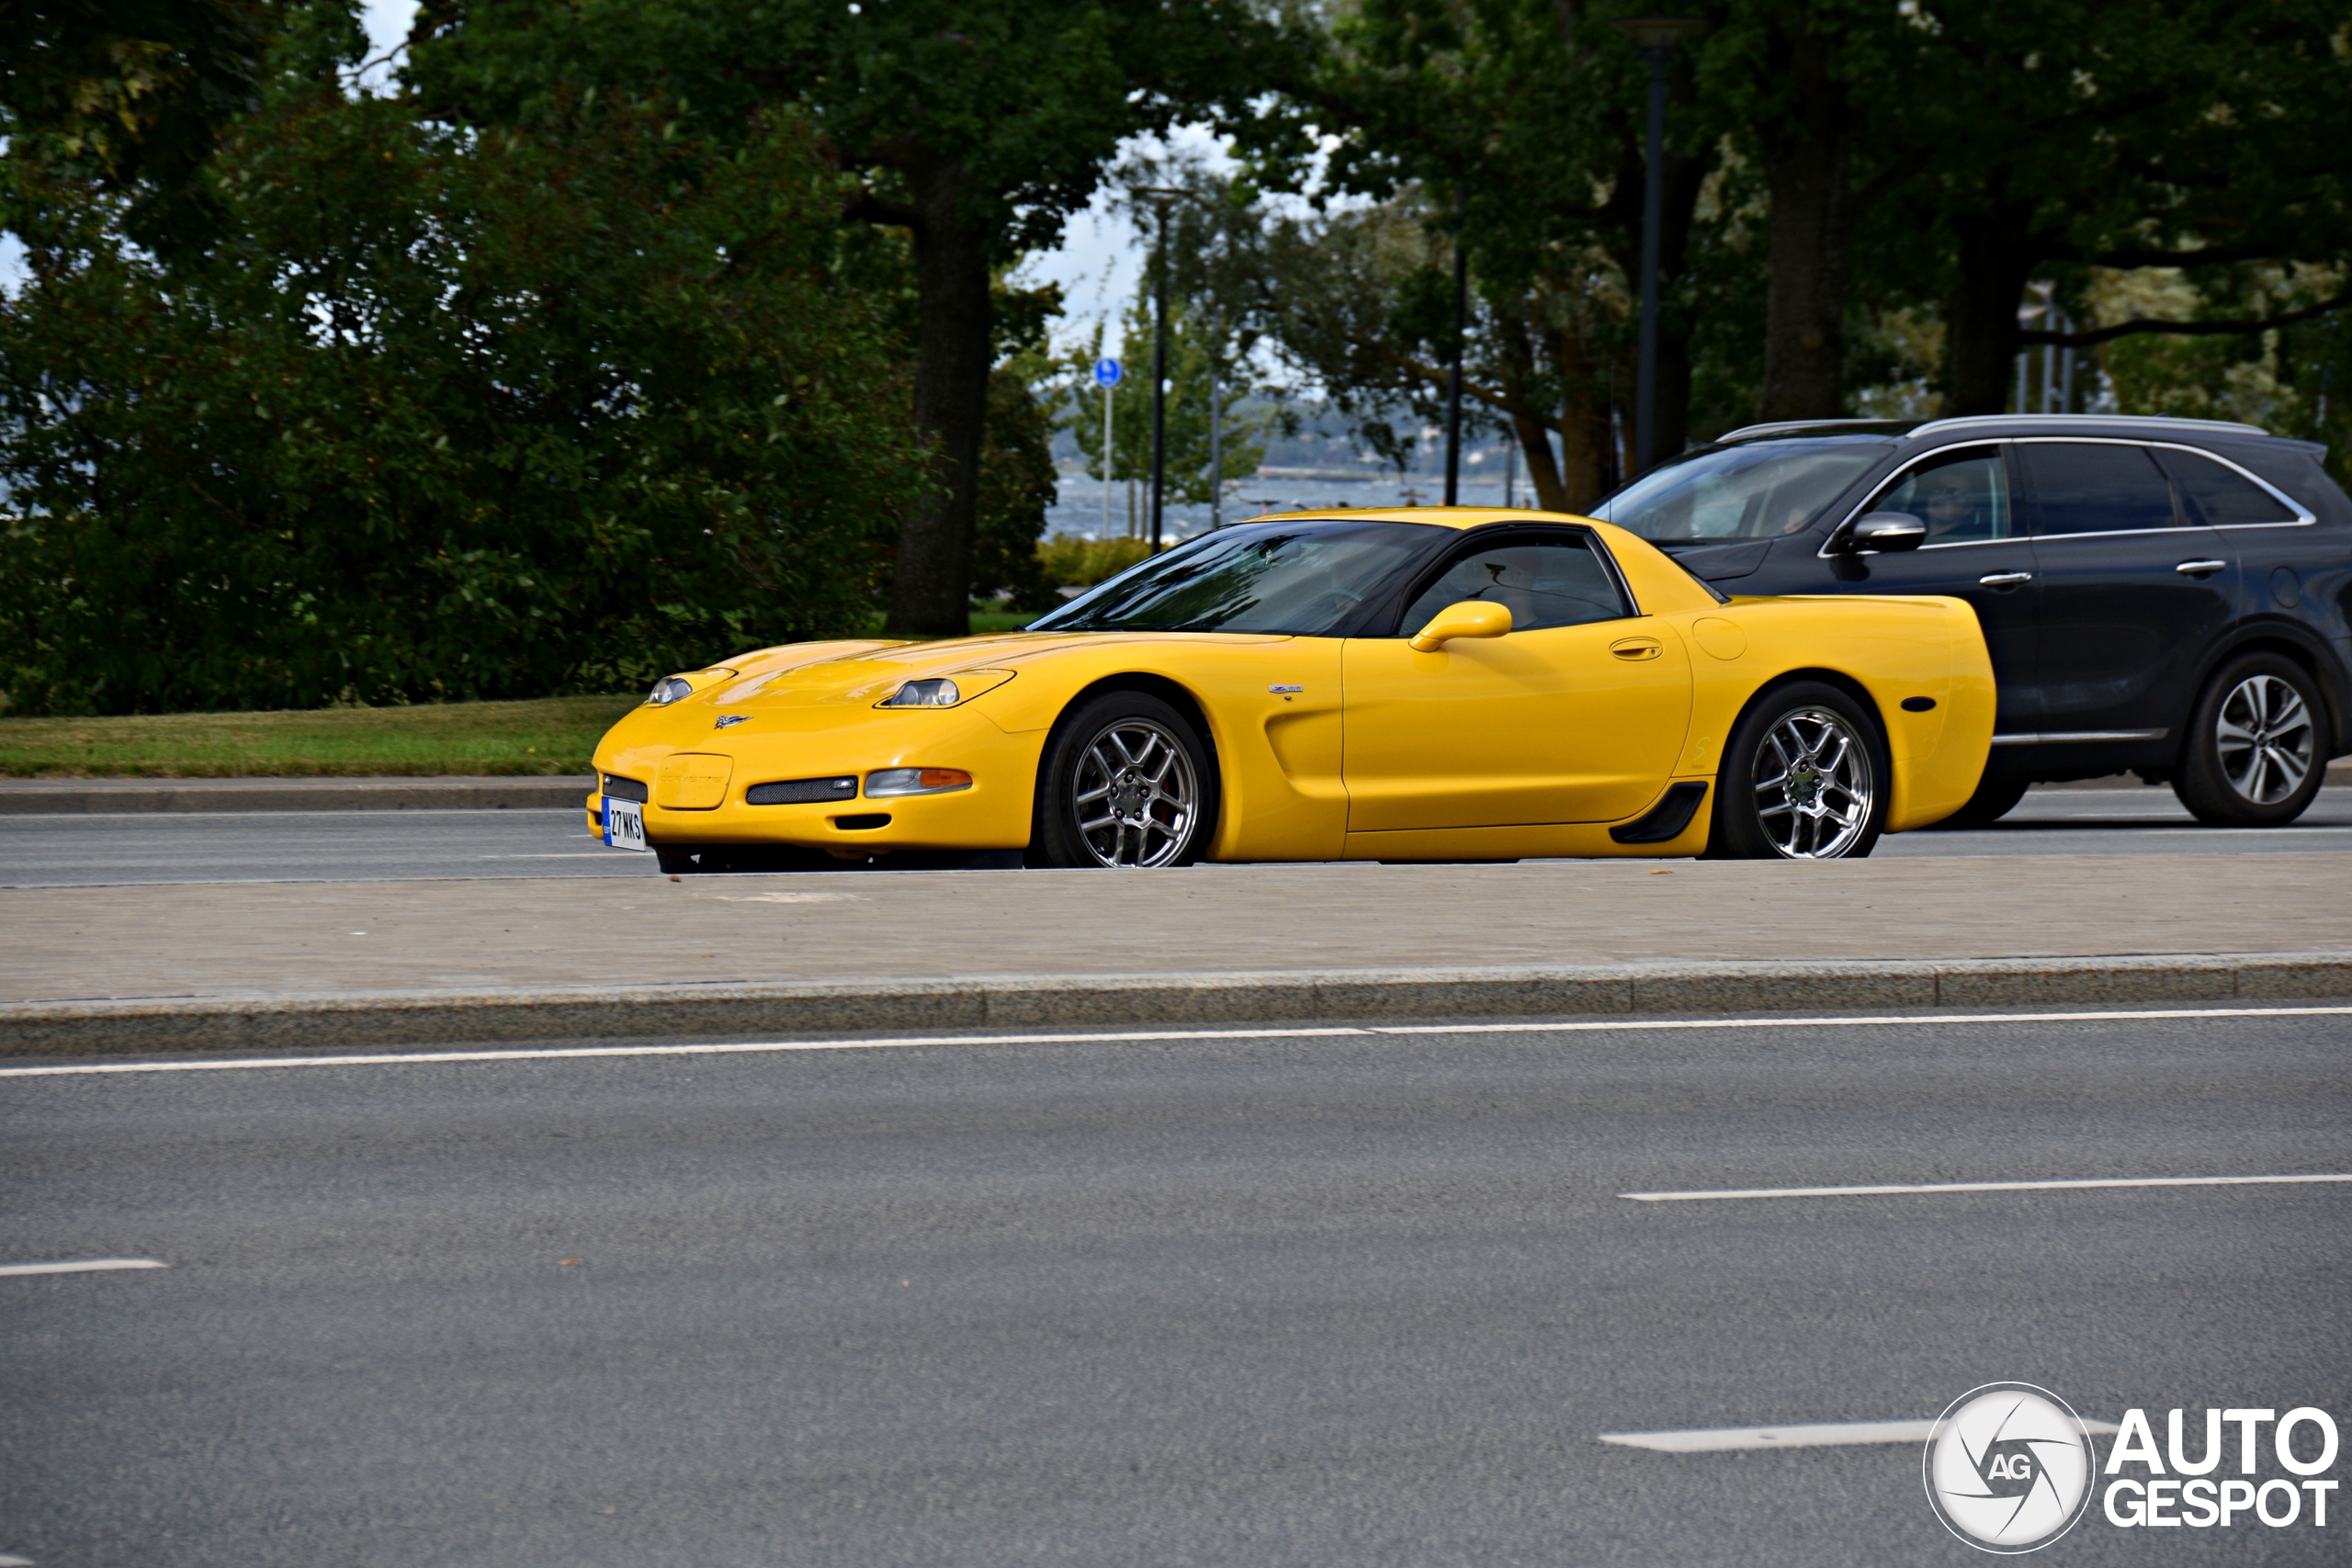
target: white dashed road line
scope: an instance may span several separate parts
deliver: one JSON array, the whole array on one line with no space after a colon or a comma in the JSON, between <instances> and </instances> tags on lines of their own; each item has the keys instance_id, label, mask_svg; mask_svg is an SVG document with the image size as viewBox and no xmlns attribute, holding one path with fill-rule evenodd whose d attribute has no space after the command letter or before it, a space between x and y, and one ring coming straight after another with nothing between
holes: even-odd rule
<instances>
[{"instance_id":1,"label":"white dashed road line","mask_svg":"<svg viewBox=\"0 0 2352 1568\"><path fill-rule=\"evenodd\" d=\"M1749 1450L1925 1442L1934 1434L1937 1423L1930 1419L1839 1423L1597 1434L1601 1442L1673 1453L1713 1452ZM2083 1424L2093 1434L2111 1435L2120 1429L2112 1423L2086 1420Z\"/></svg>"},{"instance_id":2,"label":"white dashed road line","mask_svg":"<svg viewBox=\"0 0 2352 1568\"><path fill-rule=\"evenodd\" d=\"M1838 1197L2104 1189L2273 1185L2352 1182L2352 1173L2261 1175L1993 1181L1900 1185L1872 1185L1635 1192L1621 1193L1621 1197L1640 1201L1679 1201L1743 1199Z\"/></svg>"},{"instance_id":3,"label":"white dashed road line","mask_svg":"<svg viewBox=\"0 0 2352 1568\"><path fill-rule=\"evenodd\" d=\"M150 1258L99 1258L94 1259L0 1265L0 1276L47 1275L168 1268L168 1263Z\"/></svg>"}]
</instances>

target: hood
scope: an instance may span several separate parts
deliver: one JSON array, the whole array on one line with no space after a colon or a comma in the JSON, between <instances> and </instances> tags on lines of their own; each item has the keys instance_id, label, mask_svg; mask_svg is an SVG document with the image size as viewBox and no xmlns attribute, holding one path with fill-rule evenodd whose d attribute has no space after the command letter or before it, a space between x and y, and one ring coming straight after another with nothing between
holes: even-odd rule
<instances>
[{"instance_id":1,"label":"hood","mask_svg":"<svg viewBox=\"0 0 2352 1568\"><path fill-rule=\"evenodd\" d=\"M1091 632L1018 632L920 643L821 645L826 650L815 659L790 659L798 648L775 649L731 661L742 673L689 699L688 703L755 711L774 705L838 703L872 706L907 681L982 671L1013 671L1075 647L1099 649L1110 645L1228 643L1261 644L1289 640L1282 637L1213 633L1121 633Z\"/></svg>"}]
</instances>

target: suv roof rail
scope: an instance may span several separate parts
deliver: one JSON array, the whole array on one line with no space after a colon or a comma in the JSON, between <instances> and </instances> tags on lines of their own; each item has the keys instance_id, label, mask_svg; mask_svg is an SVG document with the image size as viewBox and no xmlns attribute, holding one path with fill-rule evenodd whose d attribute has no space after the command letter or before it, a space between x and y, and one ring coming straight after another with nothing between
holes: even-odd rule
<instances>
[{"instance_id":1,"label":"suv roof rail","mask_svg":"<svg viewBox=\"0 0 2352 1568\"><path fill-rule=\"evenodd\" d=\"M2217 432L2267 436L2270 434L2262 427L2242 423L2165 416L2032 414L2007 414L1957 417L1935 420L1917 425L1909 434L1913 436L2002 425L2052 428L2086 426L2159 433L2169 429L2185 433Z\"/></svg>"},{"instance_id":2,"label":"suv roof rail","mask_svg":"<svg viewBox=\"0 0 2352 1568\"><path fill-rule=\"evenodd\" d=\"M1850 418L1847 419L1819 419L1787 421L1754 424L1736 429L1714 438L1713 445L1767 435L1810 430L1832 430L1841 427L1853 427L1858 434L1867 430L1900 434L1912 422L1898 420Z\"/></svg>"}]
</instances>

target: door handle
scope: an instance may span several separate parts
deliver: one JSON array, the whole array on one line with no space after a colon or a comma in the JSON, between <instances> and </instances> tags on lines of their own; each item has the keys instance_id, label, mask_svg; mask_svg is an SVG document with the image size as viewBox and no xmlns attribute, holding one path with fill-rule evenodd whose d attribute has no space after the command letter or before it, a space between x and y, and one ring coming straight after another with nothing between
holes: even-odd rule
<instances>
[{"instance_id":1,"label":"door handle","mask_svg":"<svg viewBox=\"0 0 2352 1568\"><path fill-rule=\"evenodd\" d=\"M2006 588L2014 586L2031 581L2033 574L2030 572L2018 571L1987 574L1979 579L1979 585L1995 588Z\"/></svg>"},{"instance_id":2,"label":"door handle","mask_svg":"<svg viewBox=\"0 0 2352 1568\"><path fill-rule=\"evenodd\" d=\"M2176 567L2176 571L2184 575L2199 578L2227 570L2228 561L2215 559L2184 561Z\"/></svg>"},{"instance_id":3,"label":"door handle","mask_svg":"<svg viewBox=\"0 0 2352 1568\"><path fill-rule=\"evenodd\" d=\"M1651 660L1660 656L1661 647L1657 641L1646 638L1629 638L1611 644L1611 652L1621 660L1631 661Z\"/></svg>"}]
</instances>

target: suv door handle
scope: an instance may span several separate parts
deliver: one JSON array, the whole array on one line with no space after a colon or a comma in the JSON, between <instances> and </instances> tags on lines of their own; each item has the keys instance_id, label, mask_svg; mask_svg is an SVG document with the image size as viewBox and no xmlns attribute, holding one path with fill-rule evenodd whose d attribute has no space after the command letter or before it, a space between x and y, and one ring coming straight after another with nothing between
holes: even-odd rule
<instances>
[{"instance_id":1,"label":"suv door handle","mask_svg":"<svg viewBox=\"0 0 2352 1568\"><path fill-rule=\"evenodd\" d=\"M2215 559L2184 561L2176 567L2176 571L2181 574L2199 578L2227 570L2228 561Z\"/></svg>"},{"instance_id":2,"label":"suv door handle","mask_svg":"<svg viewBox=\"0 0 2352 1568\"><path fill-rule=\"evenodd\" d=\"M2011 587L2031 581L2033 573L2018 571L1988 574L1979 578L1980 586L2001 588Z\"/></svg>"}]
</instances>

